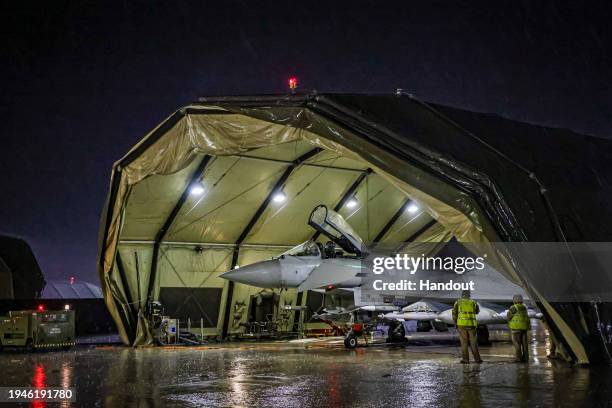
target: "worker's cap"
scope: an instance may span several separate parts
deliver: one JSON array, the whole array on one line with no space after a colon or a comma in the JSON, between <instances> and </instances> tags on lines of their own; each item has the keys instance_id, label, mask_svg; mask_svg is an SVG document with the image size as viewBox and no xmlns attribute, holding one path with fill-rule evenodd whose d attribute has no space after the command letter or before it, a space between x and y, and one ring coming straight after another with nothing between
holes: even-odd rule
<instances>
[{"instance_id":1,"label":"worker's cap","mask_svg":"<svg viewBox=\"0 0 612 408\"><path fill-rule=\"evenodd\" d=\"M463 290L461 295L463 299L464 298L470 298L471 294L470 290Z\"/></svg>"},{"instance_id":2,"label":"worker's cap","mask_svg":"<svg viewBox=\"0 0 612 408\"><path fill-rule=\"evenodd\" d=\"M521 303L523 302L523 298L522 295L518 294L513 296L513 302L516 303Z\"/></svg>"}]
</instances>

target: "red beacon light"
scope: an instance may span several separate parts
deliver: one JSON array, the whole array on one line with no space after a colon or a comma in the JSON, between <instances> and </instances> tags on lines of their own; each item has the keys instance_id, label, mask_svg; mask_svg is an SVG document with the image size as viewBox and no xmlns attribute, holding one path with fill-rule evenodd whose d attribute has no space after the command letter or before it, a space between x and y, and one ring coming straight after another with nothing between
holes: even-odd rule
<instances>
[{"instance_id":1,"label":"red beacon light","mask_svg":"<svg viewBox=\"0 0 612 408\"><path fill-rule=\"evenodd\" d=\"M297 88L298 84L298 80L297 77L293 76L288 79L288 84L289 88L293 93Z\"/></svg>"},{"instance_id":2,"label":"red beacon light","mask_svg":"<svg viewBox=\"0 0 612 408\"><path fill-rule=\"evenodd\" d=\"M43 304L39 304L37 308L38 313L39 312L41 312L45 311L45 308Z\"/></svg>"}]
</instances>

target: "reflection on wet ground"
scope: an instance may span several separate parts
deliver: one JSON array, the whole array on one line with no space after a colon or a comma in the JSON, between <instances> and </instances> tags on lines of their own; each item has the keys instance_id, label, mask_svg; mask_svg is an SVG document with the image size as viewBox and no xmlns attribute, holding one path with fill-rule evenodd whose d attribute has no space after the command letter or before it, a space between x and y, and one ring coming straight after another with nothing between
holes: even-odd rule
<instances>
[{"instance_id":1,"label":"reflection on wet ground","mask_svg":"<svg viewBox=\"0 0 612 408\"><path fill-rule=\"evenodd\" d=\"M123 406L144 407L172 406L181 407L218 406L244 407L271 406L340 406L363 407L390 406L466 406L607 406L612 399L612 370L606 367L592 368L573 367L546 359L546 341L536 334L529 366L510 363L512 351L510 343L497 342L480 350L486 363L480 365L461 365L457 363L457 348L454 344L398 347L379 345L348 351L335 341L221 344L204 347L167 348L82 347L71 351L28 354L17 352L0 354L0 386L75 386L77 391L77 401L73 406L119 407Z\"/></svg>"}]
</instances>

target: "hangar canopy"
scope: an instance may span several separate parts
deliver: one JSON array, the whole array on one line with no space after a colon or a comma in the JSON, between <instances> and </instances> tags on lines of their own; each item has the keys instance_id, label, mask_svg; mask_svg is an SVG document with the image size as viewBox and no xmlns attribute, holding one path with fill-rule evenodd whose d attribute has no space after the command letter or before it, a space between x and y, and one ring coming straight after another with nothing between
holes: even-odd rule
<instances>
[{"instance_id":1,"label":"hangar canopy","mask_svg":"<svg viewBox=\"0 0 612 408\"><path fill-rule=\"evenodd\" d=\"M446 242L453 236L467 246L492 242L590 240L610 241L609 208L612 150L605 140L510 121L491 115L473 113L425 103L408 96L310 95L204 98L173 113L113 166L109 196L102 220L99 268L104 297L126 344L144 344L152 338L146 319L148 299L163 299L174 306L176 315L187 309L199 315L209 333L223 335L239 328L241 318L236 313L243 299L257 289L224 281L217 276L232 268L273 256L314 236L307 222L311 210L321 203L337 210L366 242ZM549 319L572 359L583 362L608 351L593 329L600 322L592 319L592 305L548 303L510 254L489 260L511 280L524 287ZM279 293L287 305L301 301L293 291ZM417 211L404 211L412 203Z\"/></svg>"}]
</instances>

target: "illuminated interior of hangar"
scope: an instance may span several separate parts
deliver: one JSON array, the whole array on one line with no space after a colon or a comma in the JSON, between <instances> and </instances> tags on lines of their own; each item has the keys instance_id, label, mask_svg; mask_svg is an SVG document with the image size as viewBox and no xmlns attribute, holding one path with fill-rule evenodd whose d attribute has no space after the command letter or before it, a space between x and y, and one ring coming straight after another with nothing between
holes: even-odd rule
<instances>
[{"instance_id":1,"label":"illuminated interior of hangar","mask_svg":"<svg viewBox=\"0 0 612 408\"><path fill-rule=\"evenodd\" d=\"M147 320L149 299L176 304L202 317L205 335L224 337L241 329L250 301L261 289L225 281L218 276L228 270L277 255L313 236L313 231L307 224L308 214L317 204L324 204L342 214L365 241L444 241L454 237L467 246L522 237L522 229L504 228L513 222L513 215L502 200L491 200L493 193L482 192L485 201L470 193L470 183L459 183L451 171L442 172L442 165L476 180L474 190L496 189L483 175L473 170L465 171L459 162L452 163L445 157L407 140L399 151L394 149L395 139L379 143L367 137L366 126L373 132L382 132L383 127L366 121L334 120L351 114L338 105L330 104L337 111L336 116L312 108L304 97L205 100L178 110L148 135L114 166L109 197L102 221L99 269L106 302L126 343L136 345L149 343L153 337ZM583 345L565 319L520 275L505 257L487 261L509 279L525 288L553 323L575 361L588 361ZM283 290L275 294L282 305L306 304L307 299L293 290ZM434 130L449 133L457 127L431 115ZM422 156L408 154L413 150Z\"/></svg>"},{"instance_id":2,"label":"illuminated interior of hangar","mask_svg":"<svg viewBox=\"0 0 612 408\"><path fill-rule=\"evenodd\" d=\"M164 300L163 304L177 302L167 296L196 296L195 303L179 302L186 307L201 306L203 313L192 313L192 317L204 316L207 335L243 330L238 324L246 322L246 313L225 323L223 316L228 297L229 283L217 276L231 269L275 256L306 240L313 238L316 233L308 224L308 217L315 206L322 204L338 210L366 242L448 240L451 234L435 222L418 201L412 200L364 163L315 146L303 140L296 140L239 154L216 156L196 155L187 167L171 175L150 177L134 186L130 193L119 243L119 257L130 286L146 290L147 279L137 282L138 276L146 278L151 269L155 237L166 222L180 196L187 190L186 197L160 244L157 265L157 281L153 289L154 297ZM262 289L241 284L233 284L230 311L235 311L240 303L248 304L250 296L260 293ZM295 290L277 291L282 304L295 304L298 300Z\"/></svg>"},{"instance_id":3,"label":"illuminated interior of hangar","mask_svg":"<svg viewBox=\"0 0 612 408\"><path fill-rule=\"evenodd\" d=\"M240 115L221 115L215 112L185 117L203 132L205 148L194 150L192 146L184 146L189 153L178 153L185 163L164 158L158 164L150 162L160 157L146 155L122 171L137 182L129 186L118 243L118 255L111 275L113 286L125 295L125 304L133 309L145 307L149 290L155 299L189 296L213 300L209 302L185 302L184 307L206 309L193 315L205 317L205 334L220 335L241 329L236 319L224 320L226 309L231 313L262 289L239 284L231 284L217 276L225 271L277 255L315 235L308 223L309 212L320 203L339 211L366 242L447 241L452 236L479 236L480 232L466 216L430 196L407 185L334 142L324 140L308 131L268 123ZM186 130L177 125L158 143L167 142L169 146L160 146L161 151L176 154L176 133ZM282 304L295 304L298 297L294 290L280 292ZM168 166L170 170L155 170L147 177L152 165ZM430 214L435 214L445 225L437 222ZM155 282L149 288L150 276L155 276ZM231 305L227 305L231 285Z\"/></svg>"}]
</instances>

